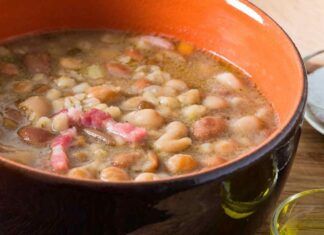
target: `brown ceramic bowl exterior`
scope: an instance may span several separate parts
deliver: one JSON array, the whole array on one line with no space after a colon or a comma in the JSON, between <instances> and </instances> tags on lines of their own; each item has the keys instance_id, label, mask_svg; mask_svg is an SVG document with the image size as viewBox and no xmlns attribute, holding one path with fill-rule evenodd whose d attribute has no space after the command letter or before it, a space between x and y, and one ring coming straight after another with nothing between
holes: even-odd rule
<instances>
[{"instance_id":1,"label":"brown ceramic bowl exterior","mask_svg":"<svg viewBox=\"0 0 324 235\"><path fill-rule=\"evenodd\" d=\"M209 0L199 1L191 0L157 1L143 0L139 1L115 0L82 1L72 0L59 1L55 0L42 1L32 0L20 1L14 0L0 0L0 39L5 40L11 37L31 32L75 28L108 28L137 31L149 33L155 32L176 37L190 41L200 47L216 52L233 62L248 73L261 91L272 103L280 118L280 126L267 142L251 153L217 169L204 172L157 182L139 183L106 183L97 181L80 181L57 176L14 163L0 157L0 234L121 234L152 234L157 235L192 234L253 234L255 230L266 217L279 195L290 170L298 144L306 96L305 72L299 55L293 44L281 29L268 17L254 6L245 1L227 0Z\"/></svg>"}]
</instances>

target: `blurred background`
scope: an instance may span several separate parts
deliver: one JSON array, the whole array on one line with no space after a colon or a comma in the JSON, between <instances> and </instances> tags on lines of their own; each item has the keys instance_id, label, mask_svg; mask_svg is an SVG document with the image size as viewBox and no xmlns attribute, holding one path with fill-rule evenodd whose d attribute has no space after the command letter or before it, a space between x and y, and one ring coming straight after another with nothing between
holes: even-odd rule
<instances>
[{"instance_id":1,"label":"blurred background","mask_svg":"<svg viewBox=\"0 0 324 235\"><path fill-rule=\"evenodd\" d=\"M250 1L262 9L278 22L286 31L294 41L303 56L311 53L317 50L324 49L324 0L252 0Z\"/></svg>"},{"instance_id":2,"label":"blurred background","mask_svg":"<svg viewBox=\"0 0 324 235\"><path fill-rule=\"evenodd\" d=\"M293 40L298 48L302 56L308 55L316 51L324 49L324 0L252 0L250 1L262 9L281 25ZM304 190L315 188L324 188L324 136L317 132L305 121L303 126L301 139L296 158L286 185L280 199L280 201L291 195ZM269 226L266 221L257 234L269 234ZM324 65L324 54L311 61ZM271 221L269 217L268 222Z\"/></svg>"}]
</instances>

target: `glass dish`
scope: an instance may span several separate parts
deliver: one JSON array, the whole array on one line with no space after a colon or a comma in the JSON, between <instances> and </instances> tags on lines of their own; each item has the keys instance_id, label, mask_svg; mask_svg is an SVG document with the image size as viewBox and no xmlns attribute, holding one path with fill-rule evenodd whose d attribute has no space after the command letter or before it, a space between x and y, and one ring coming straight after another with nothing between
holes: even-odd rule
<instances>
[{"instance_id":1,"label":"glass dish","mask_svg":"<svg viewBox=\"0 0 324 235\"><path fill-rule=\"evenodd\" d=\"M316 189L304 191L289 197L280 204L276 209L273 215L271 223L271 235L324 235L324 188L321 189Z\"/></svg>"}]
</instances>

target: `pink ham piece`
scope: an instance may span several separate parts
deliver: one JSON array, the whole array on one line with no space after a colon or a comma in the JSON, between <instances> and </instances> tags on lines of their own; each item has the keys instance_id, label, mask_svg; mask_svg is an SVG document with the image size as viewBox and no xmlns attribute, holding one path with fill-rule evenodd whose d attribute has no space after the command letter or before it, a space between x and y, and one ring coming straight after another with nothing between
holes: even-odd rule
<instances>
[{"instance_id":1,"label":"pink ham piece","mask_svg":"<svg viewBox=\"0 0 324 235\"><path fill-rule=\"evenodd\" d=\"M129 123L122 123L114 121L110 115L100 110L94 108L84 113L80 110L75 108L69 109L64 109L57 113L56 115L63 112L68 114L70 126L77 126L89 128L100 129L104 129L110 133L121 137L127 141L133 143L140 142L147 136L147 132L144 128L140 128L133 125Z\"/></svg>"},{"instance_id":2,"label":"pink ham piece","mask_svg":"<svg viewBox=\"0 0 324 235\"><path fill-rule=\"evenodd\" d=\"M155 36L141 36L139 40L141 40L145 43L147 43L153 46L165 49L170 50L174 49L174 45L169 41L163 38Z\"/></svg>"},{"instance_id":3,"label":"pink ham piece","mask_svg":"<svg viewBox=\"0 0 324 235\"><path fill-rule=\"evenodd\" d=\"M83 114L82 110L78 108L70 108L65 112L67 112L69 119L70 125L78 125L80 121Z\"/></svg>"},{"instance_id":4,"label":"pink ham piece","mask_svg":"<svg viewBox=\"0 0 324 235\"><path fill-rule=\"evenodd\" d=\"M108 114L100 110L94 108L84 113L81 118L81 125L87 127L96 128L94 129L99 129L104 127L104 123L108 121L108 120L112 120L111 116Z\"/></svg>"},{"instance_id":5,"label":"pink ham piece","mask_svg":"<svg viewBox=\"0 0 324 235\"><path fill-rule=\"evenodd\" d=\"M68 170L68 157L66 152L73 140L73 139L76 135L76 129L73 127L63 132L52 141L51 147L52 151L50 161L51 159L51 164L54 171L59 172L65 171Z\"/></svg>"},{"instance_id":6,"label":"pink ham piece","mask_svg":"<svg viewBox=\"0 0 324 235\"><path fill-rule=\"evenodd\" d=\"M131 142L139 142L143 140L147 135L147 131L143 128L139 128L134 126L134 125L127 123L120 123L108 121L105 125L106 130L111 133L119 136L125 139L126 141Z\"/></svg>"},{"instance_id":7,"label":"pink ham piece","mask_svg":"<svg viewBox=\"0 0 324 235\"><path fill-rule=\"evenodd\" d=\"M68 164L68 159L67 155L65 151L62 147L63 146L60 145L52 147L51 160L50 158L52 169L56 172L63 172L68 170L69 169Z\"/></svg>"},{"instance_id":8,"label":"pink ham piece","mask_svg":"<svg viewBox=\"0 0 324 235\"><path fill-rule=\"evenodd\" d=\"M131 69L125 65L121 64L113 63L108 63L107 62L106 67L110 75L111 74L113 76L122 78L126 78L130 77L131 73Z\"/></svg>"},{"instance_id":9,"label":"pink ham piece","mask_svg":"<svg viewBox=\"0 0 324 235\"><path fill-rule=\"evenodd\" d=\"M92 109L84 113L83 114L81 110L74 108L70 109L64 109L57 113L56 115L63 112L68 114L69 120L71 126L75 125L83 127L98 129L104 129L108 132L116 135L121 137L127 141L131 143L140 142L147 136L147 132L144 128L140 128L133 125L129 123L123 123L115 122L110 115L100 110L96 109ZM68 157L66 153L72 142L77 133L76 128L74 127L62 132L60 135L53 139L51 146L52 151L51 156L51 164L54 171L59 172L63 172L69 170L68 163Z\"/></svg>"},{"instance_id":10,"label":"pink ham piece","mask_svg":"<svg viewBox=\"0 0 324 235\"><path fill-rule=\"evenodd\" d=\"M147 131L143 128L139 128L131 124L127 123L123 123L115 122L110 115L100 110L96 109L91 109L91 110L87 112L82 116L81 121L82 126L89 127L97 129L105 128L107 132L117 135L125 139L126 141L131 142L139 142L143 140L146 136L147 135Z\"/></svg>"}]
</instances>

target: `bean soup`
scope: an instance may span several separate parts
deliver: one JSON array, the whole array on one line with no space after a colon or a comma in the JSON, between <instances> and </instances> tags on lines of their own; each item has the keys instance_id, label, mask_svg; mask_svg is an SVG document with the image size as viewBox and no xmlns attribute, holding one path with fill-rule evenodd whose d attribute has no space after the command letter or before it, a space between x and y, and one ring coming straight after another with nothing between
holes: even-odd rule
<instances>
[{"instance_id":1,"label":"bean soup","mask_svg":"<svg viewBox=\"0 0 324 235\"><path fill-rule=\"evenodd\" d=\"M208 52L196 48L188 42L151 35L137 35L124 32L102 31L68 31L28 36L9 41L0 46L0 110L1 114L0 137L0 156L39 169L76 178L110 181L151 181L199 171L209 168L214 168L234 159L259 145L277 128L277 116L268 101L262 96L246 74L233 66Z\"/></svg>"}]
</instances>

